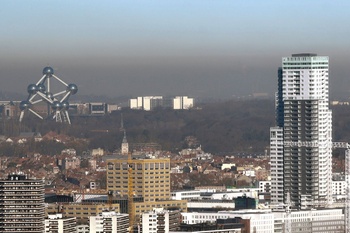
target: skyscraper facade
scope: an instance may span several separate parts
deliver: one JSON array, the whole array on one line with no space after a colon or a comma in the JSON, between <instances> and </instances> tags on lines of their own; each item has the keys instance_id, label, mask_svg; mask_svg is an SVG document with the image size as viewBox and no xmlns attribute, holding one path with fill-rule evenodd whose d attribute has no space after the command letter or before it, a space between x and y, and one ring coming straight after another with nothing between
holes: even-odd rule
<instances>
[{"instance_id":1,"label":"skyscraper facade","mask_svg":"<svg viewBox=\"0 0 350 233\"><path fill-rule=\"evenodd\" d=\"M44 185L42 180L32 179L28 179L24 174L10 174L6 180L0 180L0 232L19 232L44 233L45 229L45 224L44 219L45 215L44 194Z\"/></svg>"},{"instance_id":2,"label":"skyscraper facade","mask_svg":"<svg viewBox=\"0 0 350 233\"><path fill-rule=\"evenodd\" d=\"M329 108L329 58L325 56L318 56L315 54L304 53L306 54L294 54L290 57L286 57L282 58L282 67L278 69L278 91L276 95L276 127L270 128L271 184L271 198L274 203L285 203L289 192L292 206L303 208L308 206L319 205L325 205L331 202L332 196L331 176L332 154L332 114Z\"/></svg>"}]
</instances>

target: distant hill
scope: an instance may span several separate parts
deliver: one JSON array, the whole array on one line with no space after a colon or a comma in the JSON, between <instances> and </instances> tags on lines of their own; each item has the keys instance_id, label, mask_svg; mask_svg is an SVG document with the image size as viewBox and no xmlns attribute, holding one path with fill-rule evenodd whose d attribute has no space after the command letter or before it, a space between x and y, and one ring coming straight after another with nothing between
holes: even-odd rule
<instances>
[{"instance_id":1,"label":"distant hill","mask_svg":"<svg viewBox=\"0 0 350 233\"><path fill-rule=\"evenodd\" d=\"M257 153L263 153L267 146L269 146L269 128L275 125L274 102L271 100L247 100L245 101L231 101L203 104L196 109L184 110L157 109L153 111L130 110L126 108L106 116L92 117L72 117L72 125L70 126L59 124L52 122L42 122L35 118L27 118L22 125L22 129L29 131L37 131L43 134L51 130L77 137L90 139L90 148L96 148L100 147L110 151L120 148L120 144L124 133L120 131L121 113L123 114L124 122L124 127L127 133L127 138L130 143L134 143L155 142L160 144L163 149L176 151L187 146L185 140L186 136L191 136L196 139L205 151L215 153L246 152ZM334 141L350 141L350 106L333 106L333 127Z\"/></svg>"},{"instance_id":2,"label":"distant hill","mask_svg":"<svg viewBox=\"0 0 350 233\"><path fill-rule=\"evenodd\" d=\"M206 151L214 153L221 153L242 151L263 152L269 141L269 127L274 125L274 103L270 100L252 100L248 101L231 101L211 103L198 106L198 109L184 110L158 109L151 111L131 110L126 108L115 112L109 115L96 117L72 117L72 126L61 125L51 122L43 122L33 118L26 118L21 128L26 126L29 131L36 130L43 134L51 130L77 137L83 137L91 140L90 147L95 148L100 147L110 151L119 148L124 134L120 131L121 113L123 114L124 124L127 134L128 142L133 143L157 142L166 150L178 150L187 146L184 139L188 136L192 136L197 139L202 148Z\"/></svg>"}]
</instances>

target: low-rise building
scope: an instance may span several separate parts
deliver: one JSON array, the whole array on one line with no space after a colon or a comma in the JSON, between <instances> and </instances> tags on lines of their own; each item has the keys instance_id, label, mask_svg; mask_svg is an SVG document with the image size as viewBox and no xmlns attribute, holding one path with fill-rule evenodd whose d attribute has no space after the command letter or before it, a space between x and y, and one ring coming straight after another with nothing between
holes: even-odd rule
<instances>
[{"instance_id":1,"label":"low-rise building","mask_svg":"<svg viewBox=\"0 0 350 233\"><path fill-rule=\"evenodd\" d=\"M53 233L51 232L60 233L76 233L76 221L75 217L69 218L63 218L63 215L61 214L50 214L46 220L45 218L45 233Z\"/></svg>"},{"instance_id":2,"label":"low-rise building","mask_svg":"<svg viewBox=\"0 0 350 233\"><path fill-rule=\"evenodd\" d=\"M90 233L122 233L126 233L130 231L128 231L129 225L129 215L127 214L122 214L112 211L110 212L103 212L99 214L96 216L90 216L89 219L89 225Z\"/></svg>"},{"instance_id":3,"label":"low-rise building","mask_svg":"<svg viewBox=\"0 0 350 233\"><path fill-rule=\"evenodd\" d=\"M174 231L178 230L180 225L181 219L181 215L179 211L177 210L173 211L165 210L162 208L154 208L153 211L146 212L142 214L141 218L142 226L142 232L147 233L155 233L162 232L167 233L170 231Z\"/></svg>"},{"instance_id":4,"label":"low-rise building","mask_svg":"<svg viewBox=\"0 0 350 233\"><path fill-rule=\"evenodd\" d=\"M105 211L107 211L112 210L116 212L120 212L120 205L118 204L93 203L92 203L63 203L59 204L50 204L48 207L48 211L47 209L48 214L53 213L62 213L64 218L71 218L76 217L76 220L78 224L83 224L88 222L89 218L89 216L96 216Z\"/></svg>"}]
</instances>

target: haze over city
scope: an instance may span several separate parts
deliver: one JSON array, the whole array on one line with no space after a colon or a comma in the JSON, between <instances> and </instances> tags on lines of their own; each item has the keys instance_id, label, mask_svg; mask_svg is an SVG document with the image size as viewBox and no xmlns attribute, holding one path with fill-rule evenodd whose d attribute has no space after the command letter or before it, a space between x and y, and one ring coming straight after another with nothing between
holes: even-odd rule
<instances>
[{"instance_id":1,"label":"haze over city","mask_svg":"<svg viewBox=\"0 0 350 233\"><path fill-rule=\"evenodd\" d=\"M330 57L330 92L334 96L340 95L347 97L350 85L349 72L349 44L350 28L349 1L276 1L222 1L204 0L150 1L58 1L49 3L41 1L3 1L1 7L0 36L0 75L2 82L0 90L26 94L27 85L36 82L42 75L42 68L48 65L52 66L59 77L79 85L79 95L104 95L112 97L138 95L187 95L226 98L254 93L267 93L271 95L276 91L277 68L281 63L281 57L288 56L293 53L310 52Z\"/></svg>"}]
</instances>

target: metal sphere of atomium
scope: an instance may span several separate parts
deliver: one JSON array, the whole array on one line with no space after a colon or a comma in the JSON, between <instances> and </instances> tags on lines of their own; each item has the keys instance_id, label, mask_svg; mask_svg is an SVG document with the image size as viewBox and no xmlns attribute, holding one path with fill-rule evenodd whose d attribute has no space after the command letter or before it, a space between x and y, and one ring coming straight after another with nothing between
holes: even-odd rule
<instances>
[{"instance_id":1,"label":"metal sphere of atomium","mask_svg":"<svg viewBox=\"0 0 350 233\"><path fill-rule=\"evenodd\" d=\"M58 101L54 101L51 106L53 110L60 110L62 108L62 104Z\"/></svg>"},{"instance_id":2,"label":"metal sphere of atomium","mask_svg":"<svg viewBox=\"0 0 350 233\"><path fill-rule=\"evenodd\" d=\"M78 88L76 84L69 84L67 88L67 90L71 92L72 95L76 94L78 90Z\"/></svg>"},{"instance_id":3,"label":"metal sphere of atomium","mask_svg":"<svg viewBox=\"0 0 350 233\"><path fill-rule=\"evenodd\" d=\"M29 86L28 84L27 91L29 94L33 94L37 93L38 89L38 87L34 84L30 84Z\"/></svg>"},{"instance_id":4,"label":"metal sphere of atomium","mask_svg":"<svg viewBox=\"0 0 350 233\"><path fill-rule=\"evenodd\" d=\"M25 100L23 101L21 101L20 104L20 108L21 110L25 110L29 108L31 105L29 101Z\"/></svg>"},{"instance_id":5,"label":"metal sphere of atomium","mask_svg":"<svg viewBox=\"0 0 350 233\"><path fill-rule=\"evenodd\" d=\"M43 75L47 75L50 76L54 74L54 71L52 67L45 67L43 70Z\"/></svg>"},{"instance_id":6,"label":"metal sphere of atomium","mask_svg":"<svg viewBox=\"0 0 350 233\"><path fill-rule=\"evenodd\" d=\"M41 92L45 92L46 88L44 84L38 84L37 86L37 90Z\"/></svg>"},{"instance_id":7,"label":"metal sphere of atomium","mask_svg":"<svg viewBox=\"0 0 350 233\"><path fill-rule=\"evenodd\" d=\"M61 108L65 110L68 110L69 108L69 102L65 101L61 103Z\"/></svg>"},{"instance_id":8,"label":"metal sphere of atomium","mask_svg":"<svg viewBox=\"0 0 350 233\"><path fill-rule=\"evenodd\" d=\"M51 92L47 92L46 95L47 98L49 99L53 99L53 94Z\"/></svg>"}]
</instances>

